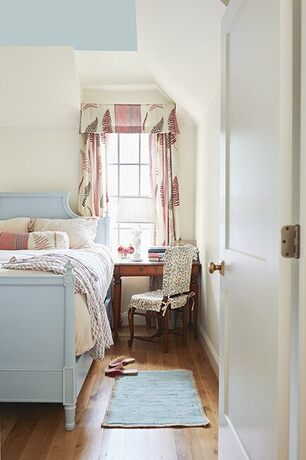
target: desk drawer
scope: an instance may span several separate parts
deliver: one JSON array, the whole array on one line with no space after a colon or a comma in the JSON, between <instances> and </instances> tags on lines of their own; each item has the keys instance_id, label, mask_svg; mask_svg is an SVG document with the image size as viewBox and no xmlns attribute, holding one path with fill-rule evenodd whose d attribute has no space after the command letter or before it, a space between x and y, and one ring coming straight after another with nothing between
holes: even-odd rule
<instances>
[{"instance_id":1,"label":"desk drawer","mask_svg":"<svg viewBox=\"0 0 306 460\"><path fill-rule=\"evenodd\" d=\"M120 267L120 275L123 276L161 276L163 273L163 265L144 265L138 265L134 264L136 265L128 265Z\"/></svg>"}]
</instances>

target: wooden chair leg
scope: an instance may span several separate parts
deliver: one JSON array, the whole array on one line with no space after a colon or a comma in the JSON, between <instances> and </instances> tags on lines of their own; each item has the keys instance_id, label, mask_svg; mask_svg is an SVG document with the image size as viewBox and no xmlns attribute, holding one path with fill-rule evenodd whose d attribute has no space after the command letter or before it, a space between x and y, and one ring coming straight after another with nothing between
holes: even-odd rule
<instances>
[{"instance_id":1,"label":"wooden chair leg","mask_svg":"<svg viewBox=\"0 0 306 460\"><path fill-rule=\"evenodd\" d=\"M158 333L161 337L162 333L163 326L162 322L162 318L161 316L157 316L157 327Z\"/></svg>"},{"instance_id":2,"label":"wooden chair leg","mask_svg":"<svg viewBox=\"0 0 306 460\"><path fill-rule=\"evenodd\" d=\"M167 308L164 318L164 352L167 353L168 353L169 339L169 308Z\"/></svg>"},{"instance_id":3,"label":"wooden chair leg","mask_svg":"<svg viewBox=\"0 0 306 460\"><path fill-rule=\"evenodd\" d=\"M152 326L151 322L151 318L148 313L145 318L146 322L146 326L149 330Z\"/></svg>"},{"instance_id":4,"label":"wooden chair leg","mask_svg":"<svg viewBox=\"0 0 306 460\"><path fill-rule=\"evenodd\" d=\"M189 306L189 302L187 302L187 303L183 308L183 345L186 346L187 344L187 324L188 316Z\"/></svg>"},{"instance_id":5,"label":"wooden chair leg","mask_svg":"<svg viewBox=\"0 0 306 460\"><path fill-rule=\"evenodd\" d=\"M135 308L130 308L128 312L128 317L130 333L130 338L128 342L128 346L131 347L132 347L134 339L134 316Z\"/></svg>"}]
</instances>

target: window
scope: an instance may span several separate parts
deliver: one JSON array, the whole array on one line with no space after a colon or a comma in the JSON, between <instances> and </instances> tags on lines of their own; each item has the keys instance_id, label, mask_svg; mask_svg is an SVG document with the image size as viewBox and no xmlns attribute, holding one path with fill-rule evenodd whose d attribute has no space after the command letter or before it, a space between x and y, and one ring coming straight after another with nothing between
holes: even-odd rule
<instances>
[{"instance_id":1,"label":"window","mask_svg":"<svg viewBox=\"0 0 306 460\"><path fill-rule=\"evenodd\" d=\"M127 245L131 243L132 237L131 230L138 224L120 224L116 222L117 208L120 197L129 196L152 196L150 183L149 170L149 134L109 134L108 162L109 190L109 212L111 223L111 246L115 255L118 245ZM145 250L152 242L152 225L148 224L140 224L143 230L142 239L142 249Z\"/></svg>"}]
</instances>

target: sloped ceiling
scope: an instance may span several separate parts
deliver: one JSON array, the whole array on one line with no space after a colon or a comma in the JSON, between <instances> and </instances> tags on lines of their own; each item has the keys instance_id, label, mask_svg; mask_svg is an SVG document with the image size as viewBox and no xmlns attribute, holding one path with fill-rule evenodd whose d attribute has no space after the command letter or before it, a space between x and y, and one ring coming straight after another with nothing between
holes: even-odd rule
<instances>
[{"instance_id":1,"label":"sloped ceiling","mask_svg":"<svg viewBox=\"0 0 306 460\"><path fill-rule=\"evenodd\" d=\"M138 43L138 50L143 56L157 84L173 99L187 110L195 120L200 120L206 106L220 82L220 56L221 20L226 8L222 2L214 0L193 0L189 1L167 0L154 0L154 9L151 0L136 0L136 8Z\"/></svg>"},{"instance_id":2,"label":"sloped ceiling","mask_svg":"<svg viewBox=\"0 0 306 460\"><path fill-rule=\"evenodd\" d=\"M138 52L97 52L75 51L78 70L83 87L98 86L123 86L130 85L131 87L147 85L156 86L190 114L196 122L201 118L207 105L220 83L220 54L221 20L226 8L222 1L212 0L153 0L136 0L136 7L138 48Z\"/></svg>"}]
</instances>

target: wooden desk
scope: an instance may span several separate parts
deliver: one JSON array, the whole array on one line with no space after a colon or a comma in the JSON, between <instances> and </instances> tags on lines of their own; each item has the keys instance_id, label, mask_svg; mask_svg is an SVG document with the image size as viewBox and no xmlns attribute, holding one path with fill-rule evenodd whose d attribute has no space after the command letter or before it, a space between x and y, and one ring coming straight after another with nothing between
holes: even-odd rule
<instances>
[{"instance_id":1,"label":"wooden desk","mask_svg":"<svg viewBox=\"0 0 306 460\"><path fill-rule=\"evenodd\" d=\"M163 276L163 262L150 262L146 261L140 262L124 262L115 263L114 272L113 308L113 320L114 324L113 327L114 337L118 337L118 331L121 321L121 281L122 277L149 276ZM194 336L198 337L198 314L199 304L201 272L201 266L200 262L194 262L192 268L192 272L190 288L195 294L195 302L192 321L194 330Z\"/></svg>"}]
</instances>

